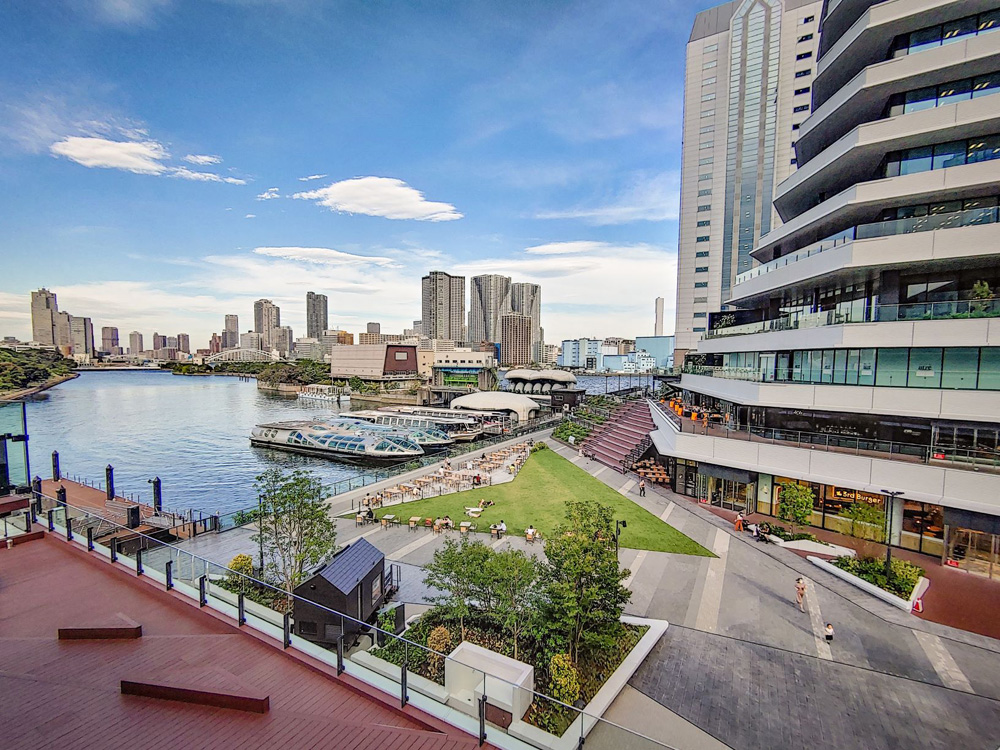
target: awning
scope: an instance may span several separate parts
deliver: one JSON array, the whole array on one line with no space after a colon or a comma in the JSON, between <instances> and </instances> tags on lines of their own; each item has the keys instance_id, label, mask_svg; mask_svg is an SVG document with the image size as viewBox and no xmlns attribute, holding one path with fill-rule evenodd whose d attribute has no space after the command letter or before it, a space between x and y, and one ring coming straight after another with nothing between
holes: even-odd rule
<instances>
[{"instance_id":1,"label":"awning","mask_svg":"<svg viewBox=\"0 0 1000 750\"><path fill-rule=\"evenodd\" d=\"M1000 516L986 514L957 508L944 507L944 523L950 527L957 527L992 534L1000 534Z\"/></svg>"},{"instance_id":2,"label":"awning","mask_svg":"<svg viewBox=\"0 0 1000 750\"><path fill-rule=\"evenodd\" d=\"M757 472L752 472L741 469L722 466L703 462L699 462L698 469L699 474L722 479L739 482L746 484L756 482L758 478Z\"/></svg>"}]
</instances>

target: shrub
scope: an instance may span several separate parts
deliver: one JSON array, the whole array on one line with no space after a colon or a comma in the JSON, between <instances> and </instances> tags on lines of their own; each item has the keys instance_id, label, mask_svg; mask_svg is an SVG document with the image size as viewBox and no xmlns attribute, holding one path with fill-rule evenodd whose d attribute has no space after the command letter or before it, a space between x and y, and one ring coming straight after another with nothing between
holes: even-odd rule
<instances>
[{"instance_id":1,"label":"shrub","mask_svg":"<svg viewBox=\"0 0 1000 750\"><path fill-rule=\"evenodd\" d=\"M902 559L895 558L891 560L892 579L888 579L885 573L884 559L876 558L857 558L848 556L835 559L831 562L839 568L902 598L909 598L919 578L924 574L924 570L918 566Z\"/></svg>"},{"instance_id":2,"label":"shrub","mask_svg":"<svg viewBox=\"0 0 1000 750\"><path fill-rule=\"evenodd\" d=\"M251 579L254 573L253 560L250 555L240 553L233 557L228 564L229 572L228 577L231 587L236 593L247 593L254 585Z\"/></svg>"},{"instance_id":3,"label":"shrub","mask_svg":"<svg viewBox=\"0 0 1000 750\"><path fill-rule=\"evenodd\" d=\"M431 670L435 676L439 675L442 670L444 663L444 655L450 650L451 644L451 635L447 628L440 624L432 630L428 636L427 641L427 647L438 653L429 655L429 662Z\"/></svg>"},{"instance_id":4,"label":"shrub","mask_svg":"<svg viewBox=\"0 0 1000 750\"><path fill-rule=\"evenodd\" d=\"M580 698L580 684L577 669L573 663L569 654L556 654L551 659L549 665L551 697L568 705L572 705Z\"/></svg>"},{"instance_id":5,"label":"shrub","mask_svg":"<svg viewBox=\"0 0 1000 750\"><path fill-rule=\"evenodd\" d=\"M546 443L542 441L538 441L531 448L530 452L533 453L547 449L548 447Z\"/></svg>"}]
</instances>

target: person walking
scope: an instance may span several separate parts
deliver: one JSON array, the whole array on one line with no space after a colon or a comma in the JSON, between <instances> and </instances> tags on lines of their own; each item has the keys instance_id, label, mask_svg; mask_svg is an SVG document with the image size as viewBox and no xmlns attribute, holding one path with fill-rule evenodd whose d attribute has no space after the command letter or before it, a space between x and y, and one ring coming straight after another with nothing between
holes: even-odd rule
<instances>
[{"instance_id":1,"label":"person walking","mask_svg":"<svg viewBox=\"0 0 1000 750\"><path fill-rule=\"evenodd\" d=\"M646 493L646 486L644 478L640 478L639 485L639 497L645 497Z\"/></svg>"},{"instance_id":2,"label":"person walking","mask_svg":"<svg viewBox=\"0 0 1000 750\"><path fill-rule=\"evenodd\" d=\"M739 532L743 532L744 528L744 517L742 512L739 512L735 520L734 525L735 531Z\"/></svg>"},{"instance_id":3,"label":"person walking","mask_svg":"<svg viewBox=\"0 0 1000 750\"><path fill-rule=\"evenodd\" d=\"M825 627L825 638L828 643L833 641L834 636L834 629L831 623L827 623Z\"/></svg>"},{"instance_id":4,"label":"person walking","mask_svg":"<svg viewBox=\"0 0 1000 750\"><path fill-rule=\"evenodd\" d=\"M801 577L796 580L796 602L801 612L804 612L804 602L806 594L806 582L804 578Z\"/></svg>"}]
</instances>

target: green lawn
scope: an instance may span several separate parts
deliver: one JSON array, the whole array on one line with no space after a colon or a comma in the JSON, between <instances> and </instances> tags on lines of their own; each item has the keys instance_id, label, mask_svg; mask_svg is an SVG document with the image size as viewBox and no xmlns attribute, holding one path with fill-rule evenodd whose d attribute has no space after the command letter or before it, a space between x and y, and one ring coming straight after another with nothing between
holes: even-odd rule
<instances>
[{"instance_id":1,"label":"green lawn","mask_svg":"<svg viewBox=\"0 0 1000 750\"><path fill-rule=\"evenodd\" d=\"M614 509L614 518L627 521L627 527L621 531L620 543L623 547L663 552L708 556L712 553L624 496L593 477L550 449L532 453L518 475L512 482L387 507L376 512L379 517L387 513L399 516L404 522L412 516L435 517L449 515L457 527L460 522L469 520L465 515L465 508L476 506L481 498L493 500L495 505L485 509L475 522L480 532L488 533L490 524L503 520L512 534L521 535L530 523L545 537L565 521L565 501L578 498L593 499Z\"/></svg>"}]
</instances>

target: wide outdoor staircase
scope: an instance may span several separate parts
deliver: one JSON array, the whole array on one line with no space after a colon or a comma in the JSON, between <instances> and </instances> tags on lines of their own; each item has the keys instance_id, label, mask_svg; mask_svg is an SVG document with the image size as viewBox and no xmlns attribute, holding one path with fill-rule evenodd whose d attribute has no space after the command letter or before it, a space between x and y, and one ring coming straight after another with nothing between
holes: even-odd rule
<instances>
[{"instance_id":1,"label":"wide outdoor staircase","mask_svg":"<svg viewBox=\"0 0 1000 750\"><path fill-rule=\"evenodd\" d=\"M614 413L610 419L586 438L581 445L584 454L622 473L634 463L650 445L649 433L655 429L647 401L641 399L627 404Z\"/></svg>"}]
</instances>

